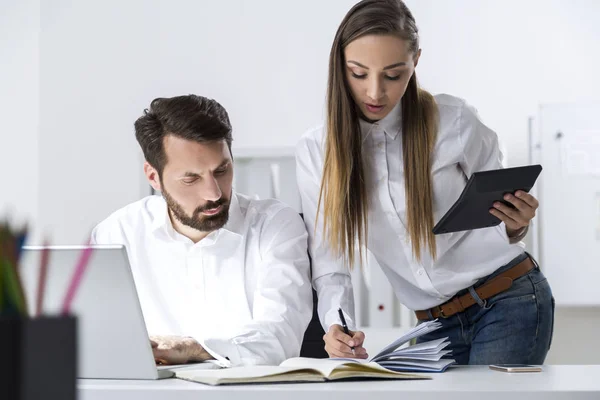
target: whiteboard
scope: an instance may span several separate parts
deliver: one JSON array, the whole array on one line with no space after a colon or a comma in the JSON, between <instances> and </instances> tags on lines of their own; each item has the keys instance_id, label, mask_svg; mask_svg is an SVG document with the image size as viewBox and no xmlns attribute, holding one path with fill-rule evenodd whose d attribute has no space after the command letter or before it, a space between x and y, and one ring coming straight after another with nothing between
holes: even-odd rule
<instances>
[{"instance_id":1,"label":"whiteboard","mask_svg":"<svg viewBox=\"0 0 600 400\"><path fill-rule=\"evenodd\" d=\"M540 219L539 223L540 259L542 269L548 278L558 305L575 306L600 305L600 291L598 287L600 280L600 119L600 103L595 104L557 104L540 106L539 115L539 134L540 138L539 159L543 167L539 188L540 194Z\"/></svg>"}]
</instances>

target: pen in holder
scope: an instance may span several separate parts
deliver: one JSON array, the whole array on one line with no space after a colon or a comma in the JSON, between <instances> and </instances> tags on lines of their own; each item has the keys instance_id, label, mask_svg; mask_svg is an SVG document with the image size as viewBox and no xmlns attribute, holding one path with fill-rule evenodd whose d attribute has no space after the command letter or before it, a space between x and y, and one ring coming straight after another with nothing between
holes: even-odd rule
<instances>
[{"instance_id":1,"label":"pen in holder","mask_svg":"<svg viewBox=\"0 0 600 400\"><path fill-rule=\"evenodd\" d=\"M0 364L0 397L4 399L25 400L49 399L76 400L76 379L77 361L76 318L71 316L29 318L22 316L0 317L0 346L3 360Z\"/></svg>"},{"instance_id":2,"label":"pen in holder","mask_svg":"<svg viewBox=\"0 0 600 400\"><path fill-rule=\"evenodd\" d=\"M0 400L28 400L49 399L76 400L77 353L77 333L76 318L70 315L70 307L90 254L90 249L86 248L83 252L65 299L60 316L42 316L49 253L46 245L41 261L39 281L36 296L34 318L29 317L28 307L19 269L20 256L27 233L26 229L15 232L6 224L0 223L0 354L3 358L0 364Z\"/></svg>"}]
</instances>

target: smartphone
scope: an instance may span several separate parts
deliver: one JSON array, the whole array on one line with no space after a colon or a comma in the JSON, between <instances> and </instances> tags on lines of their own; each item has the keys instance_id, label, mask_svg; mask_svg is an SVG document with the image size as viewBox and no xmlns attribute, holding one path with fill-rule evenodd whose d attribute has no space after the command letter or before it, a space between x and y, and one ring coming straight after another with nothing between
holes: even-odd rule
<instances>
[{"instance_id":1,"label":"smartphone","mask_svg":"<svg viewBox=\"0 0 600 400\"><path fill-rule=\"evenodd\" d=\"M489 367L490 369L505 372L542 372L542 367L537 365L517 364L499 364L497 365L490 365Z\"/></svg>"}]
</instances>

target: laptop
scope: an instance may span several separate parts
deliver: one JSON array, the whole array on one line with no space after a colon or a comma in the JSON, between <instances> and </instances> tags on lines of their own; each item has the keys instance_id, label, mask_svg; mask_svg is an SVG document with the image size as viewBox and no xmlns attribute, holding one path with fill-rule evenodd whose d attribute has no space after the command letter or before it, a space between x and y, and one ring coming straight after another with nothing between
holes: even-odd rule
<instances>
[{"instance_id":1,"label":"laptop","mask_svg":"<svg viewBox=\"0 0 600 400\"><path fill-rule=\"evenodd\" d=\"M116 246L94 245L90 260L72 304L71 313L77 316L78 347L78 378L109 379L131 379L152 380L172 377L174 365L157 368L154 358L125 247L121 245ZM75 267L84 246L49 246L49 261L43 311L46 315L56 315L60 313L61 306ZM33 314L42 246L24 246L20 266L24 290L30 312Z\"/></svg>"}]
</instances>

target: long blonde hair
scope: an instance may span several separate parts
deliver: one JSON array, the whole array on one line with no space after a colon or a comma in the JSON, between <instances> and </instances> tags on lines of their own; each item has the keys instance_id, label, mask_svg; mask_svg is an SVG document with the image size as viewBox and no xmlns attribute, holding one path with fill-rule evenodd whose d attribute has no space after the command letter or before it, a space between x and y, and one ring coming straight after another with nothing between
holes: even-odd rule
<instances>
[{"instance_id":1,"label":"long blonde hair","mask_svg":"<svg viewBox=\"0 0 600 400\"><path fill-rule=\"evenodd\" d=\"M347 262L350 268L354 265L356 246L362 261L362 248L367 238L368 214L368 201L362 155L362 142L359 123L359 115L346 80L344 62L344 48L355 39L368 34L393 34L409 42L411 51L415 56L419 48L418 30L411 12L401 0L363 0L355 5L347 14L338 29L330 52L327 97L327 112L324 168L318 204L317 219L322 206L324 234L333 251ZM420 260L422 251L426 247L434 259L436 255L435 237L432 232L433 224L433 195L431 171L431 161L438 128L438 112L433 96L418 86L416 75L414 73L401 100L404 175L407 204L407 227L415 257Z\"/></svg>"}]
</instances>

